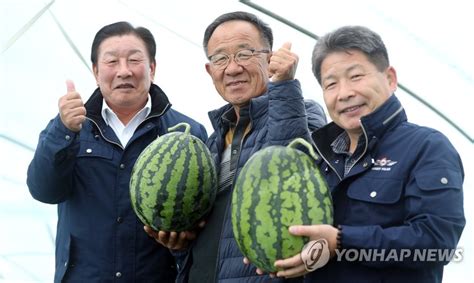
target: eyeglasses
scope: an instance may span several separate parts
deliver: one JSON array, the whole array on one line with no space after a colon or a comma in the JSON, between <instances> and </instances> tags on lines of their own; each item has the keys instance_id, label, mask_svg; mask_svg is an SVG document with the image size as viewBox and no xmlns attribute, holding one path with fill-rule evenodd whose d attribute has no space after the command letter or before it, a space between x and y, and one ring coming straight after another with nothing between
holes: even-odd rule
<instances>
[{"instance_id":1,"label":"eyeglasses","mask_svg":"<svg viewBox=\"0 0 474 283\"><path fill-rule=\"evenodd\" d=\"M252 57L258 54L265 53L271 53L267 50L243 49L234 54L229 55L224 53L219 53L209 56L208 58L213 66L219 69L223 69L227 67L230 62L231 55L233 57L235 62L240 65L244 66L249 64Z\"/></svg>"}]
</instances>

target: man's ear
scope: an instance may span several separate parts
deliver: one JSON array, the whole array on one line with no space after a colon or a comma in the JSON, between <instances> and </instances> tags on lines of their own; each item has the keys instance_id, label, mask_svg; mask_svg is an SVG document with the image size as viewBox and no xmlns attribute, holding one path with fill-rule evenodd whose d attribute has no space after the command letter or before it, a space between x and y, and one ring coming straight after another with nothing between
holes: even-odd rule
<instances>
[{"instance_id":1,"label":"man's ear","mask_svg":"<svg viewBox=\"0 0 474 283\"><path fill-rule=\"evenodd\" d=\"M210 63L206 63L205 66L206 72L210 75L212 76Z\"/></svg>"},{"instance_id":2,"label":"man's ear","mask_svg":"<svg viewBox=\"0 0 474 283\"><path fill-rule=\"evenodd\" d=\"M391 66L387 68L386 73L387 80L389 84L389 87L391 91L391 93L395 92L396 88L397 90L398 81L396 72L395 68Z\"/></svg>"},{"instance_id":3,"label":"man's ear","mask_svg":"<svg viewBox=\"0 0 474 283\"><path fill-rule=\"evenodd\" d=\"M150 65L150 79L153 83L154 80L156 68L156 62L151 62Z\"/></svg>"},{"instance_id":4,"label":"man's ear","mask_svg":"<svg viewBox=\"0 0 474 283\"><path fill-rule=\"evenodd\" d=\"M98 76L98 68L96 64L93 64L92 69L93 67L93 72L96 82L97 86L99 85Z\"/></svg>"}]
</instances>

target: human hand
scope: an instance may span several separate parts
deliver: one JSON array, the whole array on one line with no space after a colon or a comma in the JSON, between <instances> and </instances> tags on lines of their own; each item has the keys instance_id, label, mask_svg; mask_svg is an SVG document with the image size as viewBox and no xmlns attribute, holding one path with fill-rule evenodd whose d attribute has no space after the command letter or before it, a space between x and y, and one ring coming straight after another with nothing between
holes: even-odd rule
<instances>
[{"instance_id":1,"label":"human hand","mask_svg":"<svg viewBox=\"0 0 474 283\"><path fill-rule=\"evenodd\" d=\"M169 249L176 250L180 250L184 249L188 247L189 243L197 237L197 229L189 231L176 232L172 231L171 232L165 231L157 231L149 226L145 225L144 228L145 232L151 237L152 237L159 243ZM203 228L205 225L205 221L201 221L198 225L198 228Z\"/></svg>"},{"instance_id":2,"label":"human hand","mask_svg":"<svg viewBox=\"0 0 474 283\"><path fill-rule=\"evenodd\" d=\"M326 260L335 254L335 250L337 246L337 241L338 229L330 225L325 224L321 225L305 225L291 226L289 229L290 233L297 236L306 236L314 243L319 243L324 242L323 245L327 245L329 255ZM308 269L307 262L306 263L302 260L306 260L314 255L307 255L308 251L312 251L307 249L312 247L304 246L302 253L286 259L278 260L275 262L275 266L280 270L276 274L277 277L281 277L290 278L302 276L309 272L309 270L315 270L314 266L308 266L313 269ZM312 262L312 264L317 264L320 262ZM328 262L326 261L321 264L324 265ZM316 268L322 267L320 266Z\"/></svg>"},{"instance_id":3,"label":"human hand","mask_svg":"<svg viewBox=\"0 0 474 283\"><path fill-rule=\"evenodd\" d=\"M256 273L259 275L264 275L265 273L264 271L257 267L256 269ZM250 260L246 257L243 258L243 263L247 265L251 264ZM269 273L269 275L272 279L273 278L276 276L276 273Z\"/></svg>"},{"instance_id":4,"label":"human hand","mask_svg":"<svg viewBox=\"0 0 474 283\"><path fill-rule=\"evenodd\" d=\"M275 266L278 261L280 266L286 266L289 268L286 270L281 271L268 273L271 278L281 277L291 278L301 276L309 272L307 272L301 259L301 255L298 254L290 258L283 260L279 260L275 262ZM267 273L266 272L257 267L255 272L259 275L263 275ZM243 262L247 265L251 263L248 258L244 257Z\"/></svg>"},{"instance_id":5,"label":"human hand","mask_svg":"<svg viewBox=\"0 0 474 283\"><path fill-rule=\"evenodd\" d=\"M285 42L282 47L273 53L270 59L269 68L269 73L271 77L271 82L276 82L288 80L294 80L299 58L295 53L291 52L291 42Z\"/></svg>"},{"instance_id":6,"label":"human hand","mask_svg":"<svg viewBox=\"0 0 474 283\"><path fill-rule=\"evenodd\" d=\"M66 81L67 89L67 93L59 99L58 106L61 120L65 127L74 132L78 132L82 129L82 124L86 118L86 109L79 93L75 89L73 81L68 80Z\"/></svg>"}]
</instances>

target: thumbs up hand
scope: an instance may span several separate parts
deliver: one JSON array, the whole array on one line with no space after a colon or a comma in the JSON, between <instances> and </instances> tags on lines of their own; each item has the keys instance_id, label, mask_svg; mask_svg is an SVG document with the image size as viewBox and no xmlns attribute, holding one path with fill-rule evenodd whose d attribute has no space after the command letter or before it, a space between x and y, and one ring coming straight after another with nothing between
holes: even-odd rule
<instances>
[{"instance_id":1,"label":"thumbs up hand","mask_svg":"<svg viewBox=\"0 0 474 283\"><path fill-rule=\"evenodd\" d=\"M288 80L294 80L299 58L295 53L291 52L291 42L285 42L282 47L273 53L270 59L269 69L269 73L271 77L271 81L276 82Z\"/></svg>"},{"instance_id":2,"label":"thumbs up hand","mask_svg":"<svg viewBox=\"0 0 474 283\"><path fill-rule=\"evenodd\" d=\"M63 124L70 130L74 132L79 132L86 117L86 110L83 102L79 93L75 89L73 81L66 81L67 89L67 93L59 99L58 105L60 117Z\"/></svg>"}]
</instances>

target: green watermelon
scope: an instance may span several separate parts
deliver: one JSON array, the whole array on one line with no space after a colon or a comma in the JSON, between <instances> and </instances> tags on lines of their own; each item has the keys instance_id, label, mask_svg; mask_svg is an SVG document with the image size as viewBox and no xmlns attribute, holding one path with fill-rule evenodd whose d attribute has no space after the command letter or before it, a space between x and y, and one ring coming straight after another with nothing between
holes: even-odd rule
<instances>
[{"instance_id":1,"label":"green watermelon","mask_svg":"<svg viewBox=\"0 0 474 283\"><path fill-rule=\"evenodd\" d=\"M184 231L192 229L197 223L211 208L216 195L217 181L216 167L209 151L205 144L198 138L190 134L190 125L186 123L181 123L169 129L169 133L159 137L147 146L140 154L133 167L130 182L130 194L132 206L139 219L145 224L156 230L169 231ZM174 132L177 128L182 126L186 127L184 132Z\"/></svg>"},{"instance_id":2,"label":"green watermelon","mask_svg":"<svg viewBox=\"0 0 474 283\"><path fill-rule=\"evenodd\" d=\"M325 180L315 162L318 157L309 143L303 139L299 138L293 141L287 146L269 146L255 153L246 163L237 177L232 196L232 223L234 236L242 253L257 267L267 272L277 272L274 263L277 259L285 259L300 253L304 245L309 240L304 237L290 235L288 229L290 225L333 224L333 212L331 195ZM295 148L298 143L307 147L312 157Z\"/></svg>"}]
</instances>

